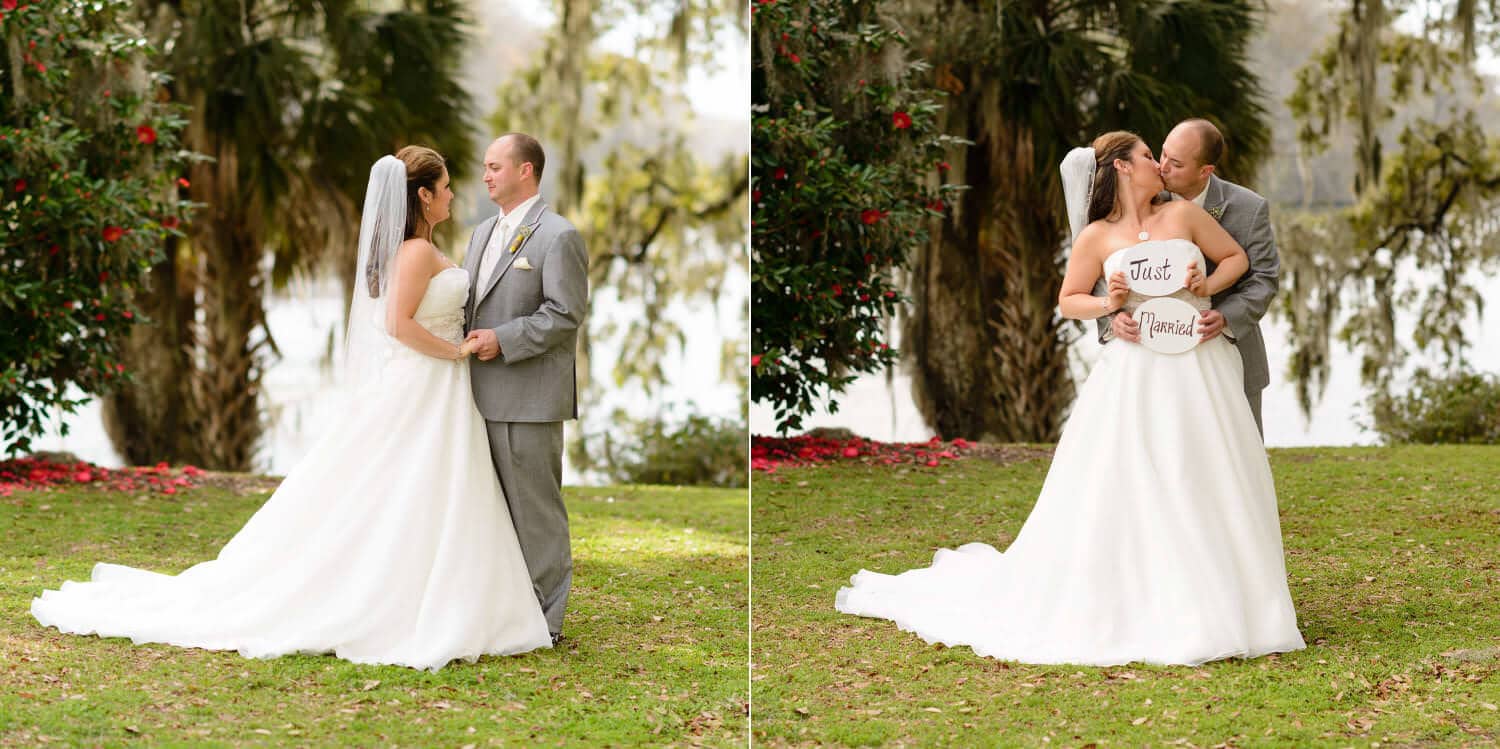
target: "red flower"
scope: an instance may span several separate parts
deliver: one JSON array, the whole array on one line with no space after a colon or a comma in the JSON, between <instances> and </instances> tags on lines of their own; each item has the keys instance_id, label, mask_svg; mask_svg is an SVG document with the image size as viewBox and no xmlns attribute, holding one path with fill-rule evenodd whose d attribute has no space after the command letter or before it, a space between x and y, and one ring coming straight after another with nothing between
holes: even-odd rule
<instances>
[{"instance_id":1,"label":"red flower","mask_svg":"<svg viewBox=\"0 0 1500 749\"><path fill-rule=\"evenodd\" d=\"M854 447L846 447L843 451L843 456L847 458L854 458L858 457L859 453L858 449Z\"/></svg>"},{"instance_id":2,"label":"red flower","mask_svg":"<svg viewBox=\"0 0 1500 749\"><path fill-rule=\"evenodd\" d=\"M896 129L909 129L912 125L912 119L910 115L903 111L897 111L892 116L893 124Z\"/></svg>"},{"instance_id":3,"label":"red flower","mask_svg":"<svg viewBox=\"0 0 1500 749\"><path fill-rule=\"evenodd\" d=\"M177 182L180 187L186 188L190 187L190 182L185 178L178 178Z\"/></svg>"},{"instance_id":4,"label":"red flower","mask_svg":"<svg viewBox=\"0 0 1500 749\"><path fill-rule=\"evenodd\" d=\"M893 291L886 291L885 293L885 297L888 298L894 298L897 294Z\"/></svg>"},{"instance_id":5,"label":"red flower","mask_svg":"<svg viewBox=\"0 0 1500 749\"><path fill-rule=\"evenodd\" d=\"M841 295L843 290L841 284L836 283L831 286L833 295L836 297Z\"/></svg>"},{"instance_id":6,"label":"red flower","mask_svg":"<svg viewBox=\"0 0 1500 749\"><path fill-rule=\"evenodd\" d=\"M102 284L107 282L109 276L109 272L101 272L99 278L99 282Z\"/></svg>"},{"instance_id":7,"label":"red flower","mask_svg":"<svg viewBox=\"0 0 1500 749\"><path fill-rule=\"evenodd\" d=\"M758 354L757 353L756 355L752 355L751 360L752 367L758 367L763 355Z\"/></svg>"},{"instance_id":8,"label":"red flower","mask_svg":"<svg viewBox=\"0 0 1500 749\"><path fill-rule=\"evenodd\" d=\"M74 481L80 483L87 483L92 481L92 474L88 471L78 471L73 476Z\"/></svg>"},{"instance_id":9,"label":"red flower","mask_svg":"<svg viewBox=\"0 0 1500 749\"><path fill-rule=\"evenodd\" d=\"M886 213L877 209L866 209L861 214L861 219L864 224L869 225L874 225L887 215Z\"/></svg>"},{"instance_id":10,"label":"red flower","mask_svg":"<svg viewBox=\"0 0 1500 749\"><path fill-rule=\"evenodd\" d=\"M948 162L944 161L945 162L939 162L938 167L939 171L948 171L951 167Z\"/></svg>"},{"instance_id":11,"label":"red flower","mask_svg":"<svg viewBox=\"0 0 1500 749\"><path fill-rule=\"evenodd\" d=\"M127 310L122 313L123 317L126 319L133 319L133 312Z\"/></svg>"},{"instance_id":12,"label":"red flower","mask_svg":"<svg viewBox=\"0 0 1500 749\"><path fill-rule=\"evenodd\" d=\"M176 492L176 488L168 486L162 490L164 494L170 495L174 495Z\"/></svg>"},{"instance_id":13,"label":"red flower","mask_svg":"<svg viewBox=\"0 0 1500 749\"><path fill-rule=\"evenodd\" d=\"M773 174L773 178L777 180L782 180L786 179L787 175L785 168L778 167L774 170Z\"/></svg>"},{"instance_id":14,"label":"red flower","mask_svg":"<svg viewBox=\"0 0 1500 749\"><path fill-rule=\"evenodd\" d=\"M108 226L103 230L102 235L103 239L107 242L114 242L120 239L124 235L124 230L117 226Z\"/></svg>"},{"instance_id":15,"label":"red flower","mask_svg":"<svg viewBox=\"0 0 1500 749\"><path fill-rule=\"evenodd\" d=\"M161 224L165 229L174 230L178 228L180 224L180 220L175 216L169 216L162 220Z\"/></svg>"},{"instance_id":16,"label":"red flower","mask_svg":"<svg viewBox=\"0 0 1500 749\"><path fill-rule=\"evenodd\" d=\"M142 124L136 130L136 136L139 143L149 145L154 144L157 139L157 133L150 125Z\"/></svg>"},{"instance_id":17,"label":"red flower","mask_svg":"<svg viewBox=\"0 0 1500 749\"><path fill-rule=\"evenodd\" d=\"M23 179L18 179L14 184L14 191L18 193L26 190L28 183Z\"/></svg>"},{"instance_id":18,"label":"red flower","mask_svg":"<svg viewBox=\"0 0 1500 749\"><path fill-rule=\"evenodd\" d=\"M761 191L757 190L752 192L752 202L756 204L760 203L762 195Z\"/></svg>"},{"instance_id":19,"label":"red flower","mask_svg":"<svg viewBox=\"0 0 1500 749\"><path fill-rule=\"evenodd\" d=\"M0 8L2 8L6 11L14 11L17 7L17 0L0 0Z\"/></svg>"},{"instance_id":20,"label":"red flower","mask_svg":"<svg viewBox=\"0 0 1500 749\"><path fill-rule=\"evenodd\" d=\"M116 364L116 371L120 373L124 373L126 368L124 364ZM130 316L130 313L126 313L127 317Z\"/></svg>"},{"instance_id":21,"label":"red flower","mask_svg":"<svg viewBox=\"0 0 1500 749\"><path fill-rule=\"evenodd\" d=\"M106 319L106 315L102 313L98 313L100 314L96 314L95 319L97 321L103 321Z\"/></svg>"},{"instance_id":22,"label":"red flower","mask_svg":"<svg viewBox=\"0 0 1500 749\"><path fill-rule=\"evenodd\" d=\"M68 309L70 310L74 307L74 302L70 301L65 301L63 304L64 309Z\"/></svg>"},{"instance_id":23,"label":"red flower","mask_svg":"<svg viewBox=\"0 0 1500 749\"><path fill-rule=\"evenodd\" d=\"M937 212L942 212L945 208L945 204L940 200L934 200L927 205L928 209Z\"/></svg>"},{"instance_id":24,"label":"red flower","mask_svg":"<svg viewBox=\"0 0 1500 749\"><path fill-rule=\"evenodd\" d=\"M799 56L795 53L789 53L789 57L790 61L794 64L800 64L801 60Z\"/></svg>"},{"instance_id":25,"label":"red flower","mask_svg":"<svg viewBox=\"0 0 1500 749\"><path fill-rule=\"evenodd\" d=\"M40 73L44 73L47 71L47 67L44 63L36 62L35 65L35 69Z\"/></svg>"}]
</instances>

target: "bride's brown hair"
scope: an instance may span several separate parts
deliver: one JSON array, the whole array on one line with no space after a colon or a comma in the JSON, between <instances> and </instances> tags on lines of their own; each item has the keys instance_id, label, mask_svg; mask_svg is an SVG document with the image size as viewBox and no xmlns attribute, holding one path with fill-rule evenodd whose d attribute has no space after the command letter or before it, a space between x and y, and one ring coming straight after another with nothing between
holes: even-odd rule
<instances>
[{"instance_id":1,"label":"bride's brown hair","mask_svg":"<svg viewBox=\"0 0 1500 749\"><path fill-rule=\"evenodd\" d=\"M406 164L407 196L406 222L403 239L410 239L416 237L419 223L425 224L422 202L419 195L419 189L424 187L435 194L437 185L446 167L445 160L438 152L425 146L409 145L398 151L395 156Z\"/></svg>"},{"instance_id":2,"label":"bride's brown hair","mask_svg":"<svg viewBox=\"0 0 1500 749\"><path fill-rule=\"evenodd\" d=\"M1118 184L1117 171L1113 166L1115 159L1130 161L1132 152L1143 140L1131 131L1111 131L1098 136L1091 145L1095 151L1095 169L1087 217L1089 223L1112 216L1117 211Z\"/></svg>"}]
</instances>

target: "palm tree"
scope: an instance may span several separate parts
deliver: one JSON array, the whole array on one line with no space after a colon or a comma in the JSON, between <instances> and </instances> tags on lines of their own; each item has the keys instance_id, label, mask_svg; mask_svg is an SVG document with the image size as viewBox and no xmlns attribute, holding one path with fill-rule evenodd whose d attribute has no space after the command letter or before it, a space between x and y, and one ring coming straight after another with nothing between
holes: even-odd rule
<instances>
[{"instance_id":1,"label":"palm tree","mask_svg":"<svg viewBox=\"0 0 1500 749\"><path fill-rule=\"evenodd\" d=\"M971 186L928 244L916 250L908 287L914 307L903 323L903 354L912 365L914 397L929 426L943 436L1022 441L1055 441L1073 393L1067 347L1084 328L1057 318L1054 310L1065 263L1065 221L1057 166L1066 151L1110 129L1129 129L1157 145L1176 121L1198 115L1218 122L1230 146L1218 173L1242 183L1250 179L1269 142L1258 81L1245 65L1246 43L1259 26L1256 11L1243 2L1220 0L941 0L900 5L896 14L913 34L915 48L934 65L935 86L950 92L942 111L946 131L974 143L956 158L947 180Z\"/></svg>"},{"instance_id":2,"label":"palm tree","mask_svg":"<svg viewBox=\"0 0 1500 749\"><path fill-rule=\"evenodd\" d=\"M160 94L192 107L184 145L204 156L191 169L182 191L204 207L156 271L143 306L153 312L158 327L139 331L130 348L139 383L106 404L106 425L117 448L132 464L172 459L232 470L249 470L263 426L259 394L260 378L276 347L265 325L264 296L269 287L287 280L294 271L334 266L351 280L357 215L369 164L403 144L422 141L446 153L467 153L469 97L457 83L464 19L459 3L444 0L407 2L383 11L351 0L206 0L199 2L144 0L139 8L159 46L168 52L173 77ZM462 161L453 162L454 179L462 176Z\"/></svg>"}]
</instances>

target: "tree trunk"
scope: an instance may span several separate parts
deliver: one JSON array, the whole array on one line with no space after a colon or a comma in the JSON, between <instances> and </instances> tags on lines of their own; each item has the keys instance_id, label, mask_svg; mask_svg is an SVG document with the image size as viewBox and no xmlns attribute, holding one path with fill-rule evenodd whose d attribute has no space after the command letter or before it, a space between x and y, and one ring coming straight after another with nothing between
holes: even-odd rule
<instances>
[{"instance_id":1,"label":"tree trunk","mask_svg":"<svg viewBox=\"0 0 1500 749\"><path fill-rule=\"evenodd\" d=\"M175 236L166 241L166 258L152 269L148 287L137 292L135 304L151 322L132 326L130 338L122 348L122 360L133 381L102 399L102 420L109 439L126 464L139 465L181 461L192 441L190 426L194 420L188 388L195 288L190 276L179 267L179 240Z\"/></svg>"},{"instance_id":2,"label":"tree trunk","mask_svg":"<svg viewBox=\"0 0 1500 749\"><path fill-rule=\"evenodd\" d=\"M968 138L975 142L957 179L970 186L952 217L946 220L928 245L918 249L908 290L915 304L903 327L904 350L913 375L913 397L927 424L941 436L1013 442L1055 442L1074 390L1067 364L1069 341L1054 309L1064 270L1053 204L1062 202L1048 176L1036 174L1034 144L1028 129L1020 127L994 128L976 110L969 113Z\"/></svg>"}]
</instances>

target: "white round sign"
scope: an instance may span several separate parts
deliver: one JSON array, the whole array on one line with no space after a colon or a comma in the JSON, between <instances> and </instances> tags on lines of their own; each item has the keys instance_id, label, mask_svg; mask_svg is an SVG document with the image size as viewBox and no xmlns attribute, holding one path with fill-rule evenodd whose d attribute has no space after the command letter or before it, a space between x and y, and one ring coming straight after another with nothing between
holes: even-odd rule
<instances>
[{"instance_id":1,"label":"white round sign","mask_svg":"<svg viewBox=\"0 0 1500 749\"><path fill-rule=\"evenodd\" d=\"M1190 243L1178 241L1147 241L1133 247L1124 253L1120 270L1125 273L1132 291L1147 296L1166 296L1184 287L1188 263L1197 259Z\"/></svg>"},{"instance_id":2,"label":"white round sign","mask_svg":"<svg viewBox=\"0 0 1500 749\"><path fill-rule=\"evenodd\" d=\"M1142 345L1156 352L1167 354L1184 353L1198 344L1197 322L1200 312L1192 305L1179 299L1170 297L1159 297L1144 302L1133 312L1133 318L1139 325L1139 334Z\"/></svg>"}]
</instances>

